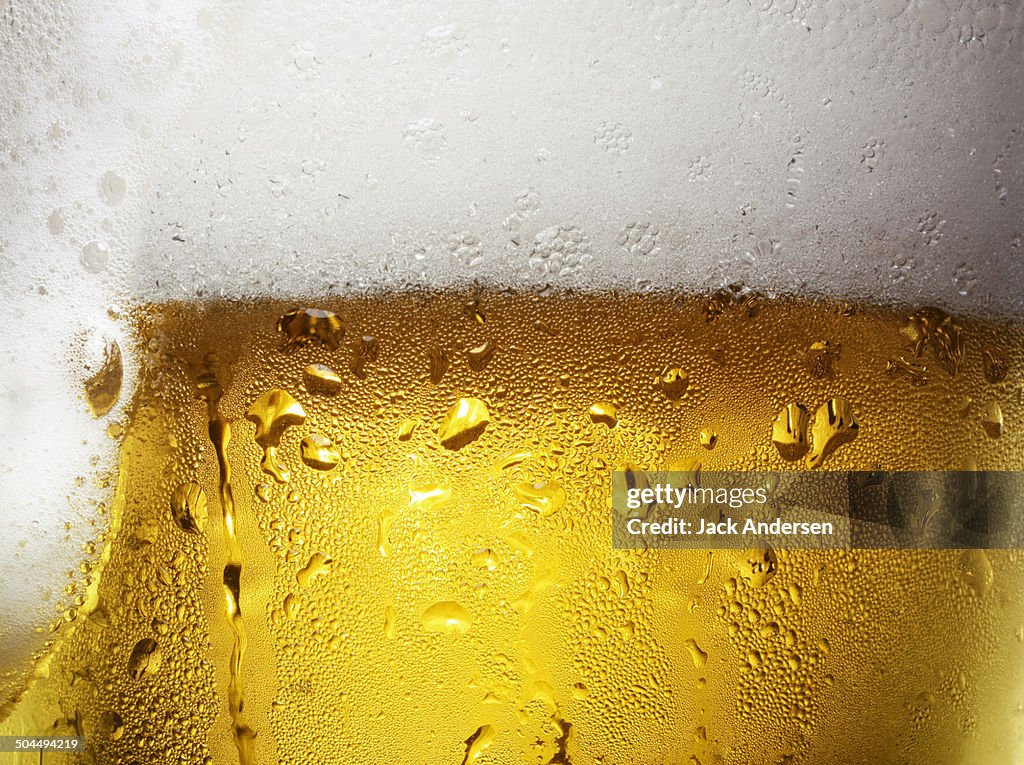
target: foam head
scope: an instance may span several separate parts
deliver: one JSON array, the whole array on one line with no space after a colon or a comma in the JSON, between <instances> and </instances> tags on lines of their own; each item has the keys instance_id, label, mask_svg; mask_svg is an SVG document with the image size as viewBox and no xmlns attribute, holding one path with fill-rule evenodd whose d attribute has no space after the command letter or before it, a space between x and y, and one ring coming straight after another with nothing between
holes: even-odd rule
<instances>
[{"instance_id":1,"label":"foam head","mask_svg":"<svg viewBox=\"0 0 1024 765\"><path fill-rule=\"evenodd\" d=\"M1024 10L1009 3L892 0L876 3L631 3L424 4L396 9L388 1L324 4L278 0L243 9L231 2L109 3L9 4L0 31L1 182L7 218L0 232L0 354L0 495L4 504L0 554L0 701L15 692L69 597L62 592L106 522L97 505L110 501L111 481L95 479L116 469L116 443L106 432L130 399L135 365L118 313L129 303L228 296L309 295L478 281L532 287L707 289L738 281L763 290L938 305L959 312L1022 313L1021 222L1024 218L1024 98L1018 83L1024 43ZM115 339L126 351L122 393L109 413L91 414L82 390Z\"/></svg>"}]
</instances>

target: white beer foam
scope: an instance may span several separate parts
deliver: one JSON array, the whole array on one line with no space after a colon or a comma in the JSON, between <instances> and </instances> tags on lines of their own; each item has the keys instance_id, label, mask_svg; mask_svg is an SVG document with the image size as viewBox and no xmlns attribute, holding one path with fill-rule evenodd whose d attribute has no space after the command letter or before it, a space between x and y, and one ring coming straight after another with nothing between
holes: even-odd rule
<instances>
[{"instance_id":1,"label":"white beer foam","mask_svg":"<svg viewBox=\"0 0 1024 765\"><path fill-rule=\"evenodd\" d=\"M387 2L309 3L276 0L247 9L213 2L53 4L7 4L0 30L0 192L7 215L1 234L0 493L5 508L0 557L0 703L19 686L29 654L40 649L85 543L97 534L96 502L111 500L91 479L116 465L116 445L103 431L122 414L133 387L132 355L119 408L97 421L88 414L80 391L109 338L127 338L106 309L139 302L217 297L304 296L476 282L524 287L712 289L736 281L764 290L943 306L952 311L1022 315L1021 239L1024 216L1024 101L1018 83L1024 48L1024 12L1018 4L892 0L849 8L837 2L716 3L431 3L398 9Z\"/></svg>"}]
</instances>

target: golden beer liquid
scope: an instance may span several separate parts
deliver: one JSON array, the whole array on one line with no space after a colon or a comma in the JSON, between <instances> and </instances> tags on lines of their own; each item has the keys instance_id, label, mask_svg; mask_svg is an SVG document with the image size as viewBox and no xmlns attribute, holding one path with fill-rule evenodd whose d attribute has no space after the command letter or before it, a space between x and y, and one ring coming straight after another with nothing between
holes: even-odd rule
<instances>
[{"instance_id":1,"label":"golden beer liquid","mask_svg":"<svg viewBox=\"0 0 1024 765\"><path fill-rule=\"evenodd\" d=\"M143 362L129 417L110 433L120 438L121 462L98 589L82 596L28 690L6 713L0 734L84 734L85 755L44 755L43 762L154 763L694 765L721 763L1014 763L1024 750L1024 555L1019 551L628 551L611 549L610 476L621 467L719 470L1024 470L1024 327L911 308L759 297L735 289L712 296L600 293L538 295L484 290L388 294L323 300L161 304L137 311L137 355ZM39 762L38 755L8 755L16 765Z\"/></svg>"}]
</instances>

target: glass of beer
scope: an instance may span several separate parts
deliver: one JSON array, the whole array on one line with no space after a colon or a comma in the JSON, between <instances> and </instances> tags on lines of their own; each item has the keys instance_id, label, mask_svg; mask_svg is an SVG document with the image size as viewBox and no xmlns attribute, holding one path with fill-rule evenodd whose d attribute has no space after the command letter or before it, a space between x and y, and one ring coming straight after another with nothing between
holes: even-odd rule
<instances>
[{"instance_id":1,"label":"glass of beer","mask_svg":"<svg viewBox=\"0 0 1024 765\"><path fill-rule=\"evenodd\" d=\"M0 176L8 213L0 232L3 291L0 490L0 746L11 763L603 765L929 763L1002 765L1024 761L1024 557L1018 539L993 532L994 504L975 503L968 536L925 536L942 521L953 480L1002 481L1001 508L1021 507L1024 458L1024 140L1023 11L978 0L692 2L459 4L154 2L99 5L77 1L4 7ZM660 471L689 476L795 475L810 485L834 474L918 481L885 496L884 532L897 514L916 533L897 545L852 538L817 546L709 536L685 547L613 544L615 475L639 484Z\"/></svg>"}]
</instances>

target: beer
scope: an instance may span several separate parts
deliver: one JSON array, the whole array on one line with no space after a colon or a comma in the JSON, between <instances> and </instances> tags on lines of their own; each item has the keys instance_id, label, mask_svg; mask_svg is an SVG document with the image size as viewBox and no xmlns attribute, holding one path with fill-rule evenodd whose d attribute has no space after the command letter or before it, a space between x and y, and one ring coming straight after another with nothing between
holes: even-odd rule
<instances>
[{"instance_id":1,"label":"beer","mask_svg":"<svg viewBox=\"0 0 1024 765\"><path fill-rule=\"evenodd\" d=\"M1024 651L1024 555L1018 550L614 550L610 543L609 479L618 469L759 470L1022 470L1024 327L1011 321L950 315L939 309L764 296L736 286L713 294L426 289L325 299L155 303L131 316L139 379L127 416L107 432L120 443L120 463L107 531L96 539L98 563L26 690L6 708L0 734L84 735L88 749L66 761L97 763L573 763L1011 763L1024 746L1018 720ZM121 378L115 351L88 391L102 407Z\"/></svg>"}]
</instances>

